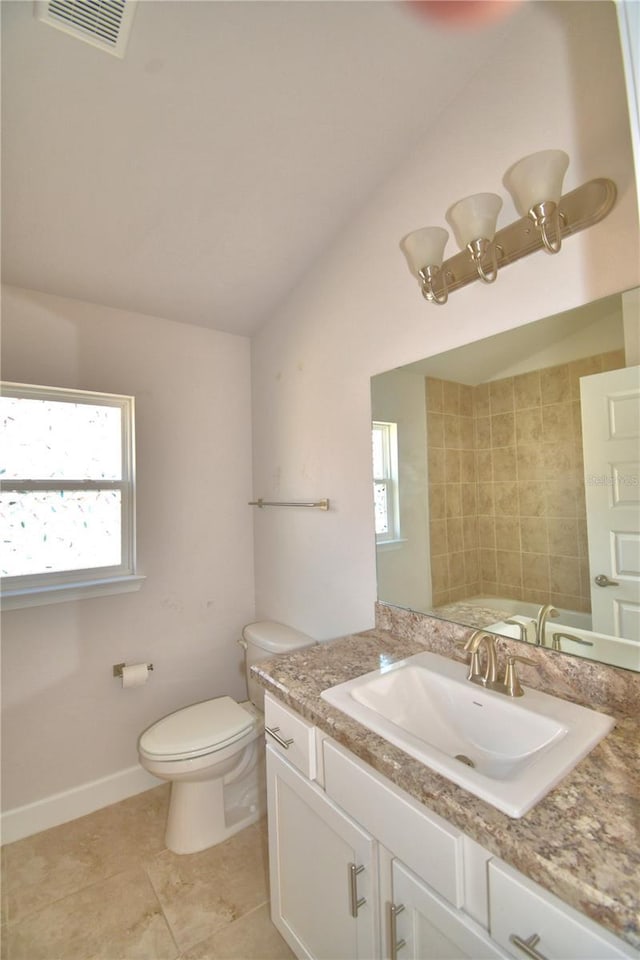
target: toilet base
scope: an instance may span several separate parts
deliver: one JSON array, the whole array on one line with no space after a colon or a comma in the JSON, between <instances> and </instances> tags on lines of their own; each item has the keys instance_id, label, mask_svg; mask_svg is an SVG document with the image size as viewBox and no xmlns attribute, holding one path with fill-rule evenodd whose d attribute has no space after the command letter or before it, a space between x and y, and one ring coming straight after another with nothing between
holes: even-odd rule
<instances>
[{"instance_id":1,"label":"toilet base","mask_svg":"<svg viewBox=\"0 0 640 960\"><path fill-rule=\"evenodd\" d=\"M266 815L266 789L264 751L260 749L257 761L244 775L225 783L225 778L193 782L174 780L171 784L171 793L165 839L166 848L177 854L195 853L222 842Z\"/></svg>"}]
</instances>

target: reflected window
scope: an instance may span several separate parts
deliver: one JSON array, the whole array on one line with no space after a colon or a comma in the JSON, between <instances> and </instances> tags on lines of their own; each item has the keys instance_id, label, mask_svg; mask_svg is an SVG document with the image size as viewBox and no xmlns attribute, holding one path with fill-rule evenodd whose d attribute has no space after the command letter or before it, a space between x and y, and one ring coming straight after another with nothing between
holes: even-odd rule
<instances>
[{"instance_id":1,"label":"reflected window","mask_svg":"<svg viewBox=\"0 0 640 960\"><path fill-rule=\"evenodd\" d=\"M397 424L393 422L384 422L374 421L372 427L373 488L376 542L381 543L400 539L400 529L398 483L398 453Z\"/></svg>"}]
</instances>

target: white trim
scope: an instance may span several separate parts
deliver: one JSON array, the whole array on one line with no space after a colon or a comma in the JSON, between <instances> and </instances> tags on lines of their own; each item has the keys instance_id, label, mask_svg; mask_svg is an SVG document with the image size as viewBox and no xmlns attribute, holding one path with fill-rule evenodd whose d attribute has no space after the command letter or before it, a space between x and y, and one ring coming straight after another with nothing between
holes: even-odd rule
<instances>
[{"instance_id":1,"label":"white trim","mask_svg":"<svg viewBox=\"0 0 640 960\"><path fill-rule=\"evenodd\" d=\"M0 833L3 844L10 843L93 812L104 807L157 786L163 782L150 774L140 766L136 765L106 777L90 782L21 807L4 812L0 819Z\"/></svg>"},{"instance_id":2,"label":"white trim","mask_svg":"<svg viewBox=\"0 0 640 960\"><path fill-rule=\"evenodd\" d=\"M146 577L141 575L132 575L93 581L70 583L44 587L20 589L3 593L0 603L2 610L10 610L110 595L139 591Z\"/></svg>"}]
</instances>

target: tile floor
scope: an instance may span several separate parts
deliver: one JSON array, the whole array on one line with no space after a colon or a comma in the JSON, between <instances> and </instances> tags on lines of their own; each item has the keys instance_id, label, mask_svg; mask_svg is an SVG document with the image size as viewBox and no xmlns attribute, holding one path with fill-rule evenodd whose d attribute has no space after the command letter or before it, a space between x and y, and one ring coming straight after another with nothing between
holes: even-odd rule
<instances>
[{"instance_id":1,"label":"tile floor","mask_svg":"<svg viewBox=\"0 0 640 960\"><path fill-rule=\"evenodd\" d=\"M2 960L251 960L291 960L294 956L269 919L267 839L266 819L242 831L224 843L197 854L177 856L164 847L164 827L168 798L167 784L78 819L2 847Z\"/></svg>"}]
</instances>

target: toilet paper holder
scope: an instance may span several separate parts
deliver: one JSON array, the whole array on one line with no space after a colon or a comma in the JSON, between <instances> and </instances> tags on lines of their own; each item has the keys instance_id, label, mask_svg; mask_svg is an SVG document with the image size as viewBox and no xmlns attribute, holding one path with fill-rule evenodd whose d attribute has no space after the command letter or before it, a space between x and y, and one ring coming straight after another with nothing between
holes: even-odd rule
<instances>
[{"instance_id":1,"label":"toilet paper holder","mask_svg":"<svg viewBox=\"0 0 640 960\"><path fill-rule=\"evenodd\" d=\"M124 662L113 665L113 677L118 678L123 678L123 669L126 665ZM149 663L146 665L149 672L154 670L153 663Z\"/></svg>"}]
</instances>

